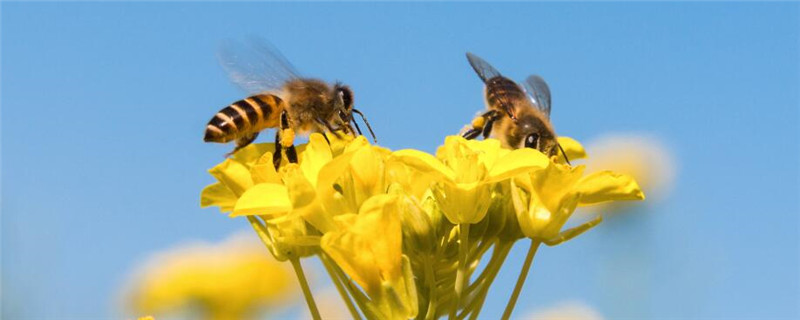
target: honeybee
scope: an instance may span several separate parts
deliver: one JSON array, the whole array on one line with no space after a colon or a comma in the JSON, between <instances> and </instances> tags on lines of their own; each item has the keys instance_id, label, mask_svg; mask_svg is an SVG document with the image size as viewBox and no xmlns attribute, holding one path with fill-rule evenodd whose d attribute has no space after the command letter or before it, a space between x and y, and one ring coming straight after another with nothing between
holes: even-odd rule
<instances>
[{"instance_id":1,"label":"honeybee","mask_svg":"<svg viewBox=\"0 0 800 320\"><path fill-rule=\"evenodd\" d=\"M503 76L487 62L474 54L467 52L466 56L472 67L485 84L484 93L488 111L481 114L473 119L471 126L462 136L468 139L473 139L482 134L485 139L491 136L498 138L505 147L514 149L519 148L534 148L549 156L555 156L560 149L569 164L566 154L558 143L554 129L550 121L551 101L550 90L544 79L537 75L528 76L524 84L525 90L515 82Z\"/></svg>"},{"instance_id":2,"label":"honeybee","mask_svg":"<svg viewBox=\"0 0 800 320\"><path fill-rule=\"evenodd\" d=\"M234 140L236 145L231 154L253 142L262 130L276 127L275 150L272 163L278 168L282 158L282 150L285 150L287 158L290 162L297 162L297 154L293 144L296 133L307 134L314 132L329 133L340 136L340 130L348 134L361 134L361 130L353 118L352 113L360 114L375 142L377 142L373 131L362 112L354 108L353 91L347 86L338 82L331 85L321 80L301 77L291 64L272 46L260 39L253 39L246 43L228 43L220 53L221 63L233 82L250 94L247 98L232 103L215 114L206 126L204 142L226 143Z\"/></svg>"}]
</instances>

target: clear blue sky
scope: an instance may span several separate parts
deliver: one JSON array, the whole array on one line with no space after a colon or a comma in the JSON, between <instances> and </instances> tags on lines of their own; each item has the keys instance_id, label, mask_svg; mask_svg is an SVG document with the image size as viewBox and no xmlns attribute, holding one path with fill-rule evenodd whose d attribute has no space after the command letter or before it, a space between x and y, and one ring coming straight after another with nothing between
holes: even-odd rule
<instances>
[{"instance_id":1,"label":"clear blue sky","mask_svg":"<svg viewBox=\"0 0 800 320\"><path fill-rule=\"evenodd\" d=\"M562 247L541 250L522 296L518 314L567 299L584 301L608 317L632 316L707 317L800 317L798 171L799 3L433 3L233 3L2 3L2 122L2 315L18 318L105 318L114 314L113 297L129 269L149 253L189 239L220 240L246 223L198 206L199 190L213 179L204 171L221 160L230 147L202 143L205 123L217 109L242 97L217 64L215 53L220 41L258 35L271 40L304 74L348 83L354 88L357 106L367 113L385 147L434 150L446 134L456 133L481 106L481 84L466 62L464 51L475 51L515 80L537 72L549 81L553 95L553 120L560 134L584 140L609 132L648 132L661 137L674 148L680 167L674 192L669 199L636 220L611 222ZM483 314L499 316L524 252L521 244L497 283ZM623 277L608 281L609 272Z\"/></svg>"}]
</instances>

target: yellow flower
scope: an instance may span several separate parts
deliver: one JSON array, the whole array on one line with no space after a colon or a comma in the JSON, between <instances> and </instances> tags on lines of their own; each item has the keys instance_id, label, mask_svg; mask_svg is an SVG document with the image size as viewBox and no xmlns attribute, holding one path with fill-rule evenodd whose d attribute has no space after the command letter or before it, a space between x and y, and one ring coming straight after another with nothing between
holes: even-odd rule
<instances>
[{"instance_id":1,"label":"yellow flower","mask_svg":"<svg viewBox=\"0 0 800 320\"><path fill-rule=\"evenodd\" d=\"M587 171L591 172L603 170L608 170L633 176L648 196L648 202L664 199L669 193L675 177L676 166L673 154L670 150L660 139L644 134L606 134L595 139L587 145L593 156L587 163Z\"/></svg>"},{"instance_id":2,"label":"yellow flower","mask_svg":"<svg viewBox=\"0 0 800 320\"><path fill-rule=\"evenodd\" d=\"M643 194L632 177L603 171L584 176L583 166L571 167L565 163L587 157L583 147L572 138L560 137L559 142L565 153L550 158L533 149L505 150L497 140L466 140L457 136L448 137L434 155L410 149L393 152L371 144L363 137L326 140L322 135L312 133L308 144L298 146L298 163L285 163L277 170L272 166L272 145L255 145L244 148L209 171L218 181L202 191L201 204L218 206L232 217L246 217L268 249L278 260L292 263L313 318L320 318L299 259L318 254L354 318L360 313L368 318L405 319L420 316L435 318L448 314L454 319L477 315L491 284L516 241L527 236L535 243L525 261L530 261L540 241L552 246L567 240L599 223L599 218L566 231L561 230L577 206L617 200L643 199ZM476 274L486 252L492 252L482 271Z\"/></svg>"},{"instance_id":3,"label":"yellow flower","mask_svg":"<svg viewBox=\"0 0 800 320\"><path fill-rule=\"evenodd\" d=\"M533 320L601 320L605 318L595 309L583 302L579 301L564 301L554 305L538 310L533 311L522 317L522 319Z\"/></svg>"},{"instance_id":4,"label":"yellow flower","mask_svg":"<svg viewBox=\"0 0 800 320\"><path fill-rule=\"evenodd\" d=\"M358 214L345 214L338 217L343 227L339 230L323 235L321 247L351 278L363 288L370 297L378 301L378 309L387 318L410 318L416 316L416 290L413 279L403 270L405 265L402 252L402 241L401 218L402 199L395 195L377 195L365 201Z\"/></svg>"},{"instance_id":5,"label":"yellow flower","mask_svg":"<svg viewBox=\"0 0 800 320\"><path fill-rule=\"evenodd\" d=\"M333 216L350 213L357 213L364 202L374 195L385 194L387 184L384 160L390 151L379 147L370 146L368 142L362 135L351 142L340 156L328 163L321 169L318 179L317 192L326 211Z\"/></svg>"},{"instance_id":6,"label":"yellow flower","mask_svg":"<svg viewBox=\"0 0 800 320\"><path fill-rule=\"evenodd\" d=\"M200 244L178 247L155 254L141 265L127 290L128 304L136 313L163 315L191 308L199 308L199 312L207 319L242 319L255 316L261 308L280 305L298 297L290 269L272 259L251 236L237 235L219 244Z\"/></svg>"},{"instance_id":7,"label":"yellow flower","mask_svg":"<svg viewBox=\"0 0 800 320\"><path fill-rule=\"evenodd\" d=\"M491 187L493 183L512 177L518 174L546 167L548 163L548 158L536 150L526 148L511 151L501 148L499 141L491 139L481 141L467 140L458 136L449 136L437 152L436 158L426 153L415 150L401 150L391 154L394 158L424 173L430 174L436 181L432 191L442 210L450 222L456 224L468 223L473 224L482 220L486 213L490 203Z\"/></svg>"},{"instance_id":8,"label":"yellow flower","mask_svg":"<svg viewBox=\"0 0 800 320\"><path fill-rule=\"evenodd\" d=\"M578 142L570 137L561 136L557 138L558 143L567 155L570 161L582 159L587 157L584 147ZM558 153L559 159L563 159L563 154ZM558 162L563 163L563 160Z\"/></svg>"},{"instance_id":9,"label":"yellow flower","mask_svg":"<svg viewBox=\"0 0 800 320\"><path fill-rule=\"evenodd\" d=\"M254 217L248 218L275 257L282 261L295 256L302 257L313 254L313 246L318 246L319 234L309 231L305 222L324 232L334 227L333 218L323 213L321 205L316 196L315 187L320 169L332 159L333 149L340 153L342 148L331 147L322 135L313 133L308 144L298 147L302 150L299 164L284 164L277 173L272 163L271 149L258 145L254 148L246 148L235 154L233 159L228 159L210 171L220 182L207 187L202 194L201 205L219 205L224 212L233 205L231 217L244 216L259 216L263 223ZM340 146L344 144L341 140L334 140L334 146Z\"/></svg>"},{"instance_id":10,"label":"yellow flower","mask_svg":"<svg viewBox=\"0 0 800 320\"><path fill-rule=\"evenodd\" d=\"M644 195L634 180L629 176L617 174L607 171L598 172L587 176L583 176L584 166L572 167L553 162L545 169L518 177L514 180L514 184L520 188L511 192L521 230L529 238L543 242L549 245L555 245L576 236L601 222L601 217L574 228L561 232L562 228L578 205L587 205L609 201L630 200L639 200L644 199Z\"/></svg>"}]
</instances>

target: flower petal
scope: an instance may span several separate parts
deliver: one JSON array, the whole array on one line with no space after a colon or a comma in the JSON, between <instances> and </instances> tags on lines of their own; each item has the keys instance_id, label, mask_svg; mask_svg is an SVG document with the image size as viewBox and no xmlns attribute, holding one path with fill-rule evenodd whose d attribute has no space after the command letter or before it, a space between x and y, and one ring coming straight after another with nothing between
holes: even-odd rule
<instances>
[{"instance_id":1,"label":"flower petal","mask_svg":"<svg viewBox=\"0 0 800 320\"><path fill-rule=\"evenodd\" d=\"M274 165L272 161L273 154L270 152L266 152L254 163L250 166L250 171L252 179L254 184L265 183L281 183L281 179L280 175L276 171Z\"/></svg>"},{"instance_id":2,"label":"flower petal","mask_svg":"<svg viewBox=\"0 0 800 320\"><path fill-rule=\"evenodd\" d=\"M321 204L318 199L316 190L306 178L303 172L297 164L288 164L282 170L286 188L287 188L293 211L292 214L285 216L287 218L295 218L289 216L296 215L304 219L318 230L322 232L326 232L334 228L335 225L333 221L332 216L324 211Z\"/></svg>"},{"instance_id":3,"label":"flower petal","mask_svg":"<svg viewBox=\"0 0 800 320\"><path fill-rule=\"evenodd\" d=\"M601 171L589 175L581 179L576 187L575 191L581 195L580 203L584 205L609 201L630 200L643 200L645 196L635 180L631 176L614 173L610 171Z\"/></svg>"},{"instance_id":4,"label":"flower petal","mask_svg":"<svg viewBox=\"0 0 800 320\"><path fill-rule=\"evenodd\" d=\"M561 136L557 138L558 143L567 155L570 160L582 159L587 157L585 150L581 144L574 139L569 137Z\"/></svg>"},{"instance_id":5,"label":"flower petal","mask_svg":"<svg viewBox=\"0 0 800 320\"><path fill-rule=\"evenodd\" d=\"M235 194L239 196L244 193L244 191L251 187L253 183L249 169L242 163L227 158L226 160L209 170L209 173L228 188Z\"/></svg>"},{"instance_id":6,"label":"flower petal","mask_svg":"<svg viewBox=\"0 0 800 320\"><path fill-rule=\"evenodd\" d=\"M287 188L281 184L269 183L263 183L254 186L246 191L237 201L233 213L229 216L233 217L247 215L273 215L286 213L292 209L292 206Z\"/></svg>"},{"instance_id":7,"label":"flower petal","mask_svg":"<svg viewBox=\"0 0 800 320\"><path fill-rule=\"evenodd\" d=\"M529 148L523 148L514 150L496 161L489 171L489 181L494 182L504 180L520 174L538 169L546 168L550 162L547 156L537 150Z\"/></svg>"},{"instance_id":8,"label":"flower petal","mask_svg":"<svg viewBox=\"0 0 800 320\"><path fill-rule=\"evenodd\" d=\"M324 137L320 133L315 133L310 136L309 141L304 152L301 155L301 163L300 165L306 177L311 184L316 186L319 173L322 167L332 159L332 153L330 147Z\"/></svg>"},{"instance_id":9,"label":"flower petal","mask_svg":"<svg viewBox=\"0 0 800 320\"><path fill-rule=\"evenodd\" d=\"M207 186L201 191L201 207L218 206L221 212L228 212L232 211L237 200L237 196L228 188L223 183L218 182Z\"/></svg>"},{"instance_id":10,"label":"flower petal","mask_svg":"<svg viewBox=\"0 0 800 320\"><path fill-rule=\"evenodd\" d=\"M248 165L258 160L265 152L274 153L274 144L270 143L253 143L239 150L232 155L233 160L240 162L240 163Z\"/></svg>"},{"instance_id":11,"label":"flower petal","mask_svg":"<svg viewBox=\"0 0 800 320\"><path fill-rule=\"evenodd\" d=\"M367 200L362 207L358 215L348 220L352 223L343 230L326 233L322 238L321 247L339 266L371 296L376 296L380 293L382 281L396 282L402 275L401 267L402 261L402 236L399 212L398 196L386 195L378 195Z\"/></svg>"},{"instance_id":12,"label":"flower petal","mask_svg":"<svg viewBox=\"0 0 800 320\"><path fill-rule=\"evenodd\" d=\"M392 158L404 163L409 166L424 173L432 174L434 176L438 179L444 178L451 181L455 180L456 175L455 172L445 165L435 157L427 153L421 151L410 149L404 149L392 153Z\"/></svg>"}]
</instances>

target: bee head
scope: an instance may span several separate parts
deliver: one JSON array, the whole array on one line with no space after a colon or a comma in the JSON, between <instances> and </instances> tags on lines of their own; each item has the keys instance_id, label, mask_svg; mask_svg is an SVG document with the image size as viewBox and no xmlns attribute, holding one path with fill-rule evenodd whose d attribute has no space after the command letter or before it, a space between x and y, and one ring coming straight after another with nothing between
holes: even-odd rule
<instances>
[{"instance_id":1,"label":"bee head","mask_svg":"<svg viewBox=\"0 0 800 320\"><path fill-rule=\"evenodd\" d=\"M343 124L349 123L352 117L353 101L353 91L348 87L340 83L335 83L333 90L333 107L334 113L333 118L337 121L332 121L338 124L345 123Z\"/></svg>"},{"instance_id":2,"label":"bee head","mask_svg":"<svg viewBox=\"0 0 800 320\"><path fill-rule=\"evenodd\" d=\"M353 118L353 113L359 114L366 125L375 142L377 143L374 133L363 113L354 108L354 100L352 90L347 86L340 83L336 83L333 88L334 100L334 110L330 120L337 128L344 128L346 132L354 134L362 134L361 130Z\"/></svg>"},{"instance_id":3,"label":"bee head","mask_svg":"<svg viewBox=\"0 0 800 320\"><path fill-rule=\"evenodd\" d=\"M511 141L516 142L510 145L520 148L531 148L536 149L548 156L555 156L558 152L558 146L556 137L549 125L537 117L529 116L524 116L519 118L512 133Z\"/></svg>"}]
</instances>

